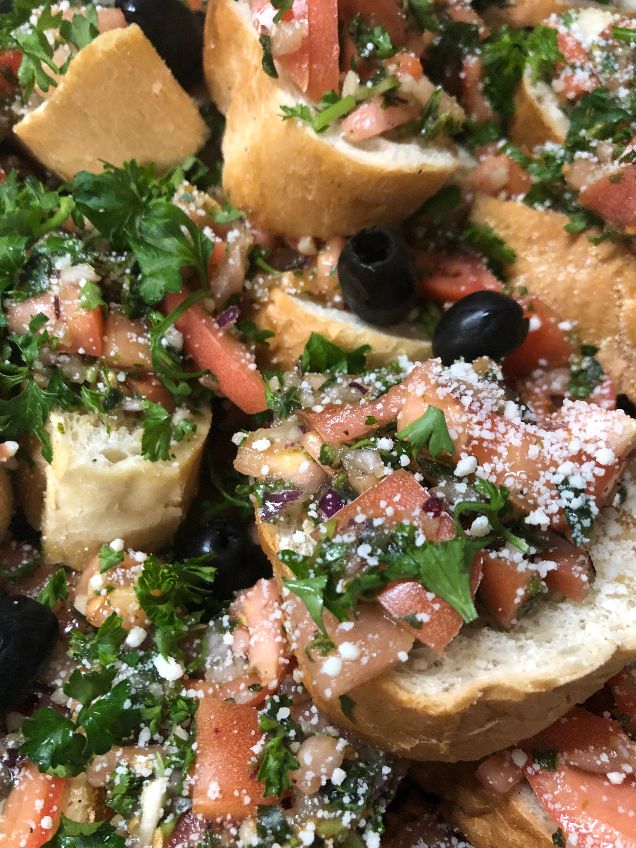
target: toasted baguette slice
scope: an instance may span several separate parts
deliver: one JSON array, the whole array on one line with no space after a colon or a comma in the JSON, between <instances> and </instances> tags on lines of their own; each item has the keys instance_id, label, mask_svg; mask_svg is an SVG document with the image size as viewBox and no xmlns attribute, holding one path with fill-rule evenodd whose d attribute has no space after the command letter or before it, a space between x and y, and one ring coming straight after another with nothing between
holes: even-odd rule
<instances>
[{"instance_id":1,"label":"toasted baguette slice","mask_svg":"<svg viewBox=\"0 0 636 848\"><path fill-rule=\"evenodd\" d=\"M515 114L510 130L510 135L513 142L523 149L530 151L537 146L550 142L561 143L565 140L569 127L569 119L560 106L557 98L550 86L540 80L533 82L531 69L526 69L515 97Z\"/></svg>"},{"instance_id":2,"label":"toasted baguette slice","mask_svg":"<svg viewBox=\"0 0 636 848\"><path fill-rule=\"evenodd\" d=\"M624 509L608 508L598 521L590 552L598 574L587 598L579 603L564 601L539 603L508 633L477 624L465 627L440 657L424 647L415 648L403 664L348 693L353 700L354 724L342 713L338 699L325 699L311 687L311 662L302 650L296 655L315 702L337 720L384 748L411 759L441 761L474 760L536 734L566 712L572 704L586 699L636 655L636 518ZM293 527L284 533L271 524L260 523L260 542L272 562L275 574L280 582L291 576L276 554L283 548L294 548Z\"/></svg>"},{"instance_id":3,"label":"toasted baguette slice","mask_svg":"<svg viewBox=\"0 0 636 848\"><path fill-rule=\"evenodd\" d=\"M405 355L414 362L431 357L431 342L423 337L422 330L407 323L388 328L379 328L364 322L351 312L319 305L305 297L292 294L280 288L272 288L266 301L256 309L252 320L261 328L269 330L275 334L268 342L267 356L270 364L283 369L290 369L301 355L311 333L319 333L334 343L348 350L367 344L372 348L367 355L367 361L370 367L378 367Z\"/></svg>"},{"instance_id":4,"label":"toasted baguette slice","mask_svg":"<svg viewBox=\"0 0 636 848\"><path fill-rule=\"evenodd\" d=\"M460 829L476 848L553 848L552 834L557 831L557 827L545 813L528 784L524 782L505 796L498 796L486 790L474 776L475 765L469 764L454 766L416 764L410 772L415 782L427 791L433 792L443 798L442 808L446 819Z\"/></svg>"},{"instance_id":5,"label":"toasted baguette slice","mask_svg":"<svg viewBox=\"0 0 636 848\"><path fill-rule=\"evenodd\" d=\"M109 433L101 421L94 416L70 412L57 412L51 415L47 428L52 442L53 460L48 465L38 451L34 453L33 464L20 474L24 506L28 519L42 531L44 557L46 562L62 562L81 571L105 542L121 537L128 546L147 551L155 551L166 545L175 533L195 492L203 448L211 421L210 413L191 415L198 428L191 439L172 446L171 460L153 462L143 459L141 452L142 430L140 426L113 425Z\"/></svg>"},{"instance_id":6,"label":"toasted baguette slice","mask_svg":"<svg viewBox=\"0 0 636 848\"><path fill-rule=\"evenodd\" d=\"M44 102L14 127L14 132L37 159L63 179L70 179L80 170L100 172L106 162L118 166L133 158L142 163L153 163L162 170L180 162L203 146L208 130L193 101L179 85L153 46L137 25L103 33L79 52L57 87Z\"/></svg>"},{"instance_id":7,"label":"toasted baguette slice","mask_svg":"<svg viewBox=\"0 0 636 848\"><path fill-rule=\"evenodd\" d=\"M561 213L535 210L520 203L483 196L477 199L471 216L475 222L491 226L516 253L516 260L509 270L509 280L514 287L523 287L537 295L565 321L572 322L579 327L582 339L599 347L598 359L616 382L619 390L636 400L636 254L627 246L609 241L592 245L587 234L569 235L564 228L569 220Z\"/></svg>"},{"instance_id":8,"label":"toasted baguette slice","mask_svg":"<svg viewBox=\"0 0 636 848\"><path fill-rule=\"evenodd\" d=\"M493 3L486 11L485 16L488 22L495 25L506 25L516 27L526 27L542 23L553 13L560 14L578 8L610 9L629 14L636 14L636 0L619 0L601 5L590 0L511 0L504 4Z\"/></svg>"},{"instance_id":9,"label":"toasted baguette slice","mask_svg":"<svg viewBox=\"0 0 636 848\"><path fill-rule=\"evenodd\" d=\"M422 145L417 142L393 142L378 138L356 145L350 144L335 127L320 135L299 120L282 120L281 106L311 105L289 86L266 75L262 68L262 50L251 20L249 4L243 0L216 0L208 5L204 51L204 70L210 94L227 118L223 146L224 163L223 186L238 206L248 210L254 223L272 231L298 237L309 235L323 238L352 233L367 225L392 225L404 219L440 188L460 165L451 145Z\"/></svg>"}]
</instances>

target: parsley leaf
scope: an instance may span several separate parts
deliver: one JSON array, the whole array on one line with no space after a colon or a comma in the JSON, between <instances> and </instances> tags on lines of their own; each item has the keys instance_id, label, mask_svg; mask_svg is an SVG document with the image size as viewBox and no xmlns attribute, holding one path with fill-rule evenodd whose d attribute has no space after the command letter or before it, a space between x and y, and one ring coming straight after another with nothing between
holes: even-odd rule
<instances>
[{"instance_id":1,"label":"parsley leaf","mask_svg":"<svg viewBox=\"0 0 636 848\"><path fill-rule=\"evenodd\" d=\"M98 822L87 824L82 824L71 820L62 815L60 827L54 837L43 846L43 848L125 848L125 839L117 834L114 827L108 822Z\"/></svg>"},{"instance_id":2,"label":"parsley leaf","mask_svg":"<svg viewBox=\"0 0 636 848\"><path fill-rule=\"evenodd\" d=\"M439 28L435 14L435 8L433 0L408 0L408 7L421 30L433 32Z\"/></svg>"},{"instance_id":3,"label":"parsley leaf","mask_svg":"<svg viewBox=\"0 0 636 848\"><path fill-rule=\"evenodd\" d=\"M534 549L525 539L514 533L504 525L503 521L509 517L512 511L512 506L509 500L509 490L505 487L500 487L484 479L479 479L475 481L474 488L486 500L482 501L462 501L456 504L454 512L457 521L464 512L475 512L487 515L489 523L496 535L502 538L507 542L527 554L533 553Z\"/></svg>"},{"instance_id":4,"label":"parsley leaf","mask_svg":"<svg viewBox=\"0 0 636 848\"><path fill-rule=\"evenodd\" d=\"M24 723L22 729L26 740L21 747L21 752L35 763L43 773L61 777L79 774L84 768L86 761L83 756L86 743L84 737L77 733L72 721L51 708L47 707L35 711Z\"/></svg>"},{"instance_id":5,"label":"parsley leaf","mask_svg":"<svg viewBox=\"0 0 636 848\"><path fill-rule=\"evenodd\" d=\"M507 267L516 260L516 253L494 230L490 225L483 225L469 222L461 236L461 240L483 255L491 271L500 278L505 279L507 275Z\"/></svg>"},{"instance_id":6,"label":"parsley leaf","mask_svg":"<svg viewBox=\"0 0 636 848\"><path fill-rule=\"evenodd\" d=\"M81 309L92 310L106 305L102 297L102 293L100 287L94 282L88 281L80 288L79 303Z\"/></svg>"},{"instance_id":7,"label":"parsley leaf","mask_svg":"<svg viewBox=\"0 0 636 848\"><path fill-rule=\"evenodd\" d=\"M259 37L259 42L262 49L262 68L267 75L275 79L278 78L278 73L275 66L271 46L271 36L263 32Z\"/></svg>"},{"instance_id":8,"label":"parsley leaf","mask_svg":"<svg viewBox=\"0 0 636 848\"><path fill-rule=\"evenodd\" d=\"M143 429L142 436L142 456L149 461L169 461L171 454L171 446L173 441L179 443L196 432L196 424L190 419L183 419L175 424L173 420L173 415L160 404L146 401L144 405L145 413L142 425Z\"/></svg>"},{"instance_id":9,"label":"parsley leaf","mask_svg":"<svg viewBox=\"0 0 636 848\"><path fill-rule=\"evenodd\" d=\"M291 12L293 5L293 0L271 0L271 3L274 8L277 9L277 12L273 19L274 23L278 23L281 19L282 20L286 13Z\"/></svg>"},{"instance_id":10,"label":"parsley leaf","mask_svg":"<svg viewBox=\"0 0 636 848\"><path fill-rule=\"evenodd\" d=\"M125 553L124 550L115 550L108 544L103 544L98 552L99 568L100 573L103 573L113 568L122 563L125 557Z\"/></svg>"},{"instance_id":11,"label":"parsley leaf","mask_svg":"<svg viewBox=\"0 0 636 848\"><path fill-rule=\"evenodd\" d=\"M351 351L346 350L333 343L318 333L312 332L301 355L300 366L303 373L309 372L339 374L358 374L366 370L366 355L372 348L368 345L363 345Z\"/></svg>"},{"instance_id":12,"label":"parsley leaf","mask_svg":"<svg viewBox=\"0 0 636 848\"><path fill-rule=\"evenodd\" d=\"M595 517L598 513L598 509L594 501L585 491L574 486L569 478L557 485L560 500L570 532L573 541L580 546L585 546L589 540L592 530Z\"/></svg>"},{"instance_id":13,"label":"parsley leaf","mask_svg":"<svg viewBox=\"0 0 636 848\"><path fill-rule=\"evenodd\" d=\"M96 662L104 667L115 662L118 656L119 650L127 635L127 631L122 627L123 619L113 612L99 628L95 634L91 635L75 630L71 632L69 645L71 654L76 660Z\"/></svg>"},{"instance_id":14,"label":"parsley leaf","mask_svg":"<svg viewBox=\"0 0 636 848\"><path fill-rule=\"evenodd\" d=\"M342 713L353 723L355 723L354 712L353 712L356 705L355 700L346 694L339 697L339 702Z\"/></svg>"},{"instance_id":15,"label":"parsley leaf","mask_svg":"<svg viewBox=\"0 0 636 848\"><path fill-rule=\"evenodd\" d=\"M374 58L380 60L389 58L395 54L396 50L386 29L380 25L370 26L363 21L360 15L356 15L351 21L348 28L349 34L353 40L360 58L367 60Z\"/></svg>"},{"instance_id":16,"label":"parsley leaf","mask_svg":"<svg viewBox=\"0 0 636 848\"><path fill-rule=\"evenodd\" d=\"M260 755L259 763L258 778L265 786L264 797L278 797L291 788L290 772L300 768L299 762L292 753L290 747L291 743L299 739L300 729L290 716L291 698L284 695L273 695L267 699L266 705L258 714L259 729L266 735L266 742Z\"/></svg>"},{"instance_id":17,"label":"parsley leaf","mask_svg":"<svg viewBox=\"0 0 636 848\"><path fill-rule=\"evenodd\" d=\"M569 396L579 399L587 399L604 378L604 370L596 358L597 348L589 345L583 345L579 354L570 365L570 377L567 389Z\"/></svg>"},{"instance_id":18,"label":"parsley leaf","mask_svg":"<svg viewBox=\"0 0 636 848\"><path fill-rule=\"evenodd\" d=\"M55 608L60 600L65 600L69 595L66 573L62 567L49 577L49 579L46 584L40 591L36 597L37 601L51 609Z\"/></svg>"},{"instance_id":19,"label":"parsley leaf","mask_svg":"<svg viewBox=\"0 0 636 848\"><path fill-rule=\"evenodd\" d=\"M116 668L109 668L101 670L95 671L85 673L77 669L73 671L68 681L63 688L64 693L85 705L108 692L116 674Z\"/></svg>"},{"instance_id":20,"label":"parsley leaf","mask_svg":"<svg viewBox=\"0 0 636 848\"><path fill-rule=\"evenodd\" d=\"M398 439L406 440L411 444L414 455L419 454L425 446L432 457L436 458L443 452L454 454L456 449L450 436L443 411L429 404L427 411L416 420L396 434Z\"/></svg>"}]
</instances>

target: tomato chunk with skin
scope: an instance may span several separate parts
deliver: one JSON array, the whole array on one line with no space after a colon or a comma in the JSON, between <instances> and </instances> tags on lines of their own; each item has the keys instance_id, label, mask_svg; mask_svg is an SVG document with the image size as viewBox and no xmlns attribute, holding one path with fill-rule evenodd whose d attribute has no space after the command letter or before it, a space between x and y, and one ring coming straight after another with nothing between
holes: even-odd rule
<instances>
[{"instance_id":1,"label":"tomato chunk with skin","mask_svg":"<svg viewBox=\"0 0 636 848\"><path fill-rule=\"evenodd\" d=\"M197 754L192 795L192 813L210 820L228 816L240 820L256 814L259 804L277 804L278 798L265 797L263 784L256 779L253 748L263 736L258 726L258 708L248 704L234 704L209 695L200 701L196 715Z\"/></svg>"},{"instance_id":2,"label":"tomato chunk with skin","mask_svg":"<svg viewBox=\"0 0 636 848\"><path fill-rule=\"evenodd\" d=\"M547 572L545 579L546 584L549 590L559 593L568 599L578 602L582 601L587 597L593 576L593 567L591 559L587 552L572 546L564 546L559 549L549 550L541 554L541 559L556 563L556 568Z\"/></svg>"},{"instance_id":3,"label":"tomato chunk with skin","mask_svg":"<svg viewBox=\"0 0 636 848\"><path fill-rule=\"evenodd\" d=\"M580 192L579 199L581 205L591 210L613 225L625 230L631 234L636 234L636 165L632 164L623 166L613 174L605 176L585 188Z\"/></svg>"},{"instance_id":4,"label":"tomato chunk with skin","mask_svg":"<svg viewBox=\"0 0 636 848\"><path fill-rule=\"evenodd\" d=\"M59 823L64 805L68 785L65 779L41 774L33 763L28 762L22 769L16 783L5 802L0 817L0 847L9 848L39 848L52 839ZM50 818L50 827L45 827L48 823Z\"/></svg>"},{"instance_id":5,"label":"tomato chunk with skin","mask_svg":"<svg viewBox=\"0 0 636 848\"><path fill-rule=\"evenodd\" d=\"M468 254L447 254L440 251L428 251L419 253L416 261L418 269L422 274L416 290L421 298L440 304L454 303L462 298L479 291L502 291L502 283L492 274L479 257Z\"/></svg>"},{"instance_id":6,"label":"tomato chunk with skin","mask_svg":"<svg viewBox=\"0 0 636 848\"><path fill-rule=\"evenodd\" d=\"M556 315L536 297L527 297L522 300L527 316L530 320L530 328L524 343L505 358L503 364L504 374L509 377L519 378L528 376L537 368L555 368L568 365L570 357L578 351L568 338L565 331L559 326L560 322Z\"/></svg>"},{"instance_id":7,"label":"tomato chunk with skin","mask_svg":"<svg viewBox=\"0 0 636 848\"><path fill-rule=\"evenodd\" d=\"M507 794L524 779L524 769L513 761L511 751L505 751L494 754L483 761L476 770L475 776L486 789L501 795Z\"/></svg>"},{"instance_id":8,"label":"tomato chunk with skin","mask_svg":"<svg viewBox=\"0 0 636 848\"><path fill-rule=\"evenodd\" d=\"M254 586L238 597L233 607L238 618L244 622L249 634L248 656L250 667L259 674L261 686L272 687L281 679L289 659L286 638L282 628L282 617L280 609L280 596L274 580L261 579Z\"/></svg>"},{"instance_id":9,"label":"tomato chunk with skin","mask_svg":"<svg viewBox=\"0 0 636 848\"><path fill-rule=\"evenodd\" d=\"M636 728L636 666L632 665L627 668L610 680L608 684L615 701L618 714L628 718L632 729Z\"/></svg>"},{"instance_id":10,"label":"tomato chunk with skin","mask_svg":"<svg viewBox=\"0 0 636 848\"><path fill-rule=\"evenodd\" d=\"M611 749L613 738L623 733L620 725L617 721L596 715L583 708L577 706L556 722L535 736L528 744L533 749L554 750L560 753L566 753L591 747L598 748L606 747Z\"/></svg>"},{"instance_id":11,"label":"tomato chunk with skin","mask_svg":"<svg viewBox=\"0 0 636 848\"><path fill-rule=\"evenodd\" d=\"M218 327L212 316L207 312L201 304L196 303L177 319L175 326L184 336L184 350L193 360L198 368L210 371L216 379L219 390L244 412L250 414L265 411L267 407L264 382L249 353L242 343L226 331ZM188 290L177 294L169 293L163 301L163 311L168 314L178 307L189 294Z\"/></svg>"},{"instance_id":12,"label":"tomato chunk with skin","mask_svg":"<svg viewBox=\"0 0 636 848\"><path fill-rule=\"evenodd\" d=\"M631 776L618 785L612 783L603 775L591 774L567 765L561 765L554 771L541 770L537 772L529 769L525 775L539 802L550 818L558 824L566 836L576 837L579 845L592 845L597 848L636 848L636 816L630 814L636 807L636 781Z\"/></svg>"},{"instance_id":13,"label":"tomato chunk with skin","mask_svg":"<svg viewBox=\"0 0 636 848\"><path fill-rule=\"evenodd\" d=\"M106 318L104 333L105 337L104 350L104 356L111 365L124 369L131 368L138 368L145 371L152 371L152 362L150 350L149 327L140 319L134 320L130 319L120 310L116 308L111 308Z\"/></svg>"},{"instance_id":14,"label":"tomato chunk with skin","mask_svg":"<svg viewBox=\"0 0 636 848\"><path fill-rule=\"evenodd\" d=\"M319 101L323 95L332 90L338 91L340 71L339 64L338 0L307 0L307 15L309 36L308 40L309 50L309 73L307 89L308 96L315 102Z\"/></svg>"},{"instance_id":15,"label":"tomato chunk with skin","mask_svg":"<svg viewBox=\"0 0 636 848\"><path fill-rule=\"evenodd\" d=\"M306 93L309 81L309 38L307 33L302 39L299 48L291 53L274 57L280 69L302 91ZM255 25L259 32L263 28L267 31L271 31L277 11L268 0L252 0L251 4L252 16ZM291 11L293 20L299 22L307 22L307 0L294 0ZM284 15L283 20L287 21L288 17Z\"/></svg>"},{"instance_id":16,"label":"tomato chunk with skin","mask_svg":"<svg viewBox=\"0 0 636 848\"><path fill-rule=\"evenodd\" d=\"M531 588L533 579L536 575L536 570L528 567L521 569L514 563L492 552L482 551L476 556L482 567L483 574L479 590L481 599L494 621L503 627L510 628L516 620L521 608L531 596Z\"/></svg>"}]
</instances>

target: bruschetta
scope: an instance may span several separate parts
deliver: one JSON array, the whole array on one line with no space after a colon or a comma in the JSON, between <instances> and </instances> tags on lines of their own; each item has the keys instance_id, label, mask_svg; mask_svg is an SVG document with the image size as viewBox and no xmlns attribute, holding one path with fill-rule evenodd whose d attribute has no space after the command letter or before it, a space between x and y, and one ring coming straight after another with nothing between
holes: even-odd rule
<instances>
[{"instance_id":1,"label":"bruschetta","mask_svg":"<svg viewBox=\"0 0 636 848\"><path fill-rule=\"evenodd\" d=\"M135 158L139 163L153 163L162 170L178 164L187 156L194 154L203 146L209 132L195 104L178 83L151 43L137 25L127 26L120 12L122 25L98 34L74 55L67 70L44 92L40 89L25 107L26 114L12 127L15 135L41 164L66 181L82 170L102 171L105 161L116 166Z\"/></svg>"},{"instance_id":2,"label":"bruschetta","mask_svg":"<svg viewBox=\"0 0 636 848\"><path fill-rule=\"evenodd\" d=\"M489 381L483 382L466 364L445 370L436 359L416 366L410 371L307 374L310 357L302 357L305 374L277 377L274 389L280 395L280 425L240 436L235 468L254 479L262 544L286 590L287 625L307 685L318 703L361 733L402 755L417 759L458 760L490 746L494 750L503 738L517 739L561 714L572 700L593 692L634 650L634 634L618 630L611 609L632 576L627 562L635 538L628 514L611 508L599 517L598 535L589 547L567 521L574 520L568 505L560 501L564 478L552 476L555 461L564 474L600 450L591 434L603 432L619 437L611 449L617 470L633 445L634 423L622 413L603 411L595 404L567 402L538 426L523 422L511 402L495 401ZM461 506L462 492L482 492L485 502L503 485L525 522L543 532L558 534L543 545L536 538L525 554L513 543L499 553L466 554L463 566L456 560L449 583L437 581L435 567L425 573L417 570L429 557L440 557L437 567L450 569L453 548L475 545L475 549L490 545L488 533L505 532L479 516L479 496L472 506ZM420 450L428 460L448 456L460 491L438 489L445 461L433 467L417 462ZM588 495L606 478L594 498L599 508L608 503L611 473L601 471ZM472 509L470 542L457 516ZM564 533L574 547L558 551L557 537ZM480 618L472 601L474 594L489 612ZM421 428L421 440L409 451L409 437ZM590 639L579 643L580 622L584 621ZM566 569L575 581L568 586L560 581ZM484 477L496 486L485 496ZM570 600L549 601L551 591ZM470 477L479 469L475 490ZM596 579L587 570L594 563Z\"/></svg>"},{"instance_id":3,"label":"bruschetta","mask_svg":"<svg viewBox=\"0 0 636 848\"><path fill-rule=\"evenodd\" d=\"M542 23L550 14L563 14L584 7L590 7L596 9L609 7L621 12L632 14L636 12L636 6L632 0L617 0L617 2L597 4L593 2L578 2L570 0L513 0L504 5L495 1L487 4L485 12L486 19L491 23L500 25L504 24L515 27L527 27Z\"/></svg>"},{"instance_id":4,"label":"bruschetta","mask_svg":"<svg viewBox=\"0 0 636 848\"><path fill-rule=\"evenodd\" d=\"M460 165L454 149L439 131L431 142L411 129L403 140L391 140L391 131L416 119L428 106L449 123L464 116L456 103L424 77L417 56L404 50L406 31L404 15L389 2L376 11L360 3L302 3L282 17L270 3L223 0L208 5L203 65L210 94L226 117L223 184L235 202L248 210L257 225L292 236L341 236L373 224L393 225L406 217L448 180ZM356 63L356 45L349 34L342 56L338 44L339 20L347 31L355 19L363 28L381 23L390 36L381 60L373 50L361 62L360 73L378 65L380 82L360 83L360 76L344 62L347 57ZM398 94L383 110L385 87ZM340 81L340 65L348 75L344 89ZM279 151L273 162L272 151Z\"/></svg>"}]
</instances>

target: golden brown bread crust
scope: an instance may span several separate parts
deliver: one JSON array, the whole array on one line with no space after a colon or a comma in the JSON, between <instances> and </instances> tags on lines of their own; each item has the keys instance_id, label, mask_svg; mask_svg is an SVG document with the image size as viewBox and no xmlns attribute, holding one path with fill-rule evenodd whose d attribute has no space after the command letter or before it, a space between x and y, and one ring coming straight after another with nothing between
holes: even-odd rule
<instances>
[{"instance_id":1,"label":"golden brown bread crust","mask_svg":"<svg viewBox=\"0 0 636 848\"><path fill-rule=\"evenodd\" d=\"M226 115L226 129L223 141L224 168L223 177L224 187L236 205L249 211L253 222L272 231L298 237L309 235L325 238L351 233L370 224L391 225L400 222L440 188L458 166L452 146L421 147L375 140L357 148L328 133L320 136L297 120L281 120L280 103L292 105L298 101L280 82L263 73L261 48L244 6L234 0L218 0L208 5L204 54L204 64L209 92ZM380 156L369 152L377 148L387 153ZM401 155L408 148L413 155Z\"/></svg>"},{"instance_id":2,"label":"golden brown bread crust","mask_svg":"<svg viewBox=\"0 0 636 848\"><path fill-rule=\"evenodd\" d=\"M281 288L271 288L266 301L257 305L252 317L259 328L272 331L275 335L269 339L266 357L268 363L276 368L291 369L302 353L311 333L316 332L345 349L351 350L363 345L370 345L371 349L367 355L367 364L372 368L384 365L405 354L413 362L431 357L431 342L423 337L421 330L412 331L408 326L391 328L378 328L362 322L350 313L339 310L321 307L301 296L294 295Z\"/></svg>"},{"instance_id":3,"label":"golden brown bread crust","mask_svg":"<svg viewBox=\"0 0 636 848\"><path fill-rule=\"evenodd\" d=\"M592 694L636 656L636 635L629 631L623 643L614 639L609 627L603 624L601 633L594 633L586 644L585 661L565 671L565 659L561 653L548 665L533 658L533 674L506 666L504 658L491 675L471 680L467 674L434 691L424 692L418 682L429 673L437 675L437 668L429 663L425 672L418 668L417 651L408 661L348 693L355 703L353 724L341 711L339 702L327 701L312 689L308 658L302 650L297 653L298 664L305 673L305 681L316 704L336 720L380 747L408 759L451 762L475 760L536 734ZM632 586L635 572L628 567L636 545L636 518L623 511L607 510L612 532L624 540L624 547L612 548L611 562L604 562L604 580L617 569L623 568ZM272 563L274 574L280 583L290 575L278 558L279 542L277 528L259 521L257 517L260 544ZM554 608L551 628L562 627L562 609ZM543 643L539 640L528 649L541 652ZM469 645L478 630L466 635ZM515 636L514 631L510 637L511 650ZM604 544L604 538L597 541L597 548ZM476 658L470 657L465 661L472 663ZM501 647L506 653L508 642ZM544 626L528 624L527 628Z\"/></svg>"},{"instance_id":4,"label":"golden brown bread crust","mask_svg":"<svg viewBox=\"0 0 636 848\"><path fill-rule=\"evenodd\" d=\"M476 848L553 848L552 834L556 829L542 813L528 787L518 788L506 796L499 796L486 790L476 779L473 774L476 764L447 765L443 764L415 764L411 770L411 776L416 783L426 790L442 796L445 802L442 806L445 818L461 830Z\"/></svg>"},{"instance_id":5,"label":"golden brown bread crust","mask_svg":"<svg viewBox=\"0 0 636 848\"><path fill-rule=\"evenodd\" d=\"M14 129L15 134L43 164L64 179L70 179L80 170L100 172L105 162L118 166L131 159L144 163L153 162L161 170L179 163L187 156L196 152L205 142L208 131L193 101L179 85L148 39L137 25L103 33L78 53L60 83L43 104L25 117Z\"/></svg>"},{"instance_id":6,"label":"golden brown bread crust","mask_svg":"<svg viewBox=\"0 0 636 848\"><path fill-rule=\"evenodd\" d=\"M491 226L518 255L510 269L509 280L514 287L522 287L537 295L563 319L577 324L582 340L599 348L598 359L617 384L618 390L636 401L636 253L628 247L608 240L598 244L592 244L585 233L570 236L564 229L568 219L560 213L536 210L520 203L483 196L476 199L472 214L473 221Z\"/></svg>"}]
</instances>

